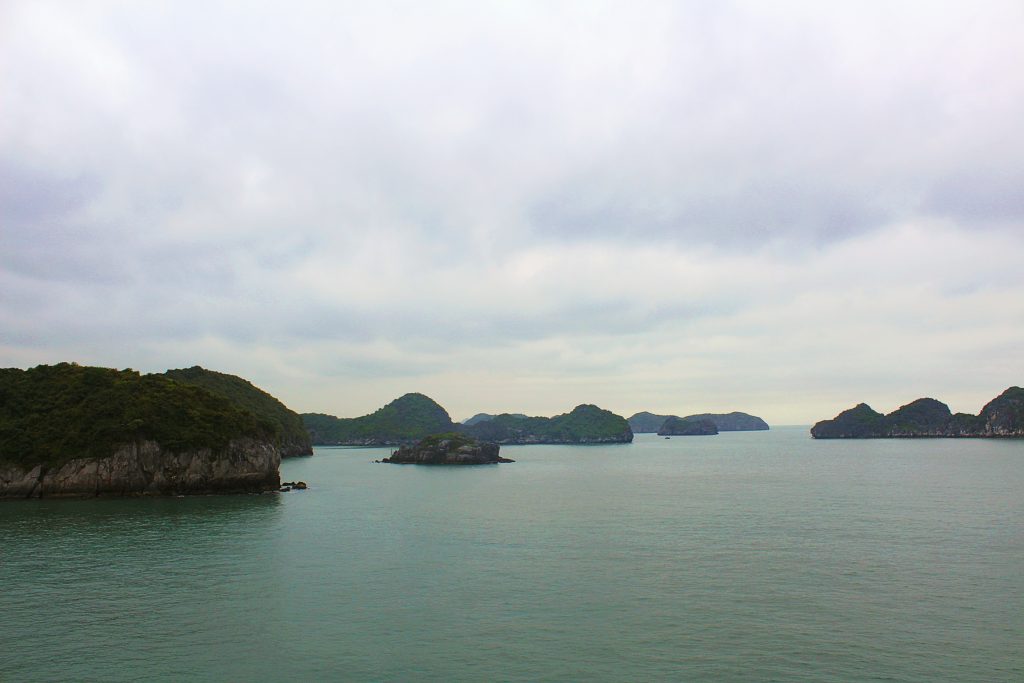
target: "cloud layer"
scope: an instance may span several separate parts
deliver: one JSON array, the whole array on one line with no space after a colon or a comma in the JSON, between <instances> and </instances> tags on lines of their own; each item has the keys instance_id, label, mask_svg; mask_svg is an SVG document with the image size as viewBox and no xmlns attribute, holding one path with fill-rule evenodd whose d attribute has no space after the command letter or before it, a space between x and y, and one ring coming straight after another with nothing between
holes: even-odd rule
<instances>
[{"instance_id":1,"label":"cloud layer","mask_svg":"<svg viewBox=\"0 0 1024 683\"><path fill-rule=\"evenodd\" d=\"M862 399L885 411L924 394L971 412L1008 385L1024 382L1024 165L1024 78L1024 11L1018 3L896 3L823 7L816 3L444 3L14 3L0 8L0 62L10 65L0 90L0 359L15 367L64 360L155 370L197 363L248 377L298 409L362 415L404 391L426 391L461 418L479 410L553 414L588 400L624 413L749 409L776 423L814 421Z\"/></svg>"}]
</instances>

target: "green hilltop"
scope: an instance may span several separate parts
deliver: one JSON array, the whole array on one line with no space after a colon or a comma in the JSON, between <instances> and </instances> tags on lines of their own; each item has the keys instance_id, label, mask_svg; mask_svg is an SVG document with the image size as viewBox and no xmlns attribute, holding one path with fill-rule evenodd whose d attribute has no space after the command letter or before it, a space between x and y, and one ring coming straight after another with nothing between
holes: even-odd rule
<instances>
[{"instance_id":1,"label":"green hilltop","mask_svg":"<svg viewBox=\"0 0 1024 683\"><path fill-rule=\"evenodd\" d=\"M309 435L300 416L289 409L277 399L241 377L209 370L196 366L184 369L168 370L164 375L178 382L201 387L215 394L228 399L238 406L274 425L276 443L282 457L288 457L313 454Z\"/></svg>"},{"instance_id":2,"label":"green hilltop","mask_svg":"<svg viewBox=\"0 0 1024 683\"><path fill-rule=\"evenodd\" d=\"M551 417L523 417L512 414L502 414L485 421L469 425L460 425L460 430L478 439L508 444L546 444L627 443L632 441L633 434L627 421L620 416L591 404L584 404L578 406L568 413Z\"/></svg>"},{"instance_id":3,"label":"green hilltop","mask_svg":"<svg viewBox=\"0 0 1024 683\"><path fill-rule=\"evenodd\" d=\"M234 439L246 437L264 440L273 438L277 426L271 421L247 410L228 399L198 386L180 382L162 375L61 363L53 366L42 365L28 370L0 368L0 460L21 466L58 465L73 458L110 456L121 445L138 441L153 441L172 452L201 449L222 450Z\"/></svg>"},{"instance_id":4,"label":"green hilltop","mask_svg":"<svg viewBox=\"0 0 1024 683\"><path fill-rule=\"evenodd\" d=\"M413 442L438 433L458 432L484 441L511 444L546 443L619 443L632 441L632 432L624 418L592 405L579 405L571 412L553 417L528 417L518 414L487 415L483 420L468 424L454 424L443 407L423 394L411 393L398 398L372 414L356 418L343 418L317 413L303 414L302 419L315 445L389 445Z\"/></svg>"},{"instance_id":5,"label":"green hilltop","mask_svg":"<svg viewBox=\"0 0 1024 683\"><path fill-rule=\"evenodd\" d=\"M417 393L409 393L389 403L371 414L355 418L341 418L321 413L305 413L300 416L315 445L388 445L418 440L432 434L452 431L456 428L446 410L427 396Z\"/></svg>"},{"instance_id":6,"label":"green hilltop","mask_svg":"<svg viewBox=\"0 0 1024 683\"><path fill-rule=\"evenodd\" d=\"M821 439L851 438L973 437L1024 437L1024 389L1015 386L1009 388L984 406L979 414L952 413L946 404L932 398L919 398L886 415L877 412L864 402L841 413L831 420L820 421L811 428L811 436Z\"/></svg>"},{"instance_id":7,"label":"green hilltop","mask_svg":"<svg viewBox=\"0 0 1024 683\"><path fill-rule=\"evenodd\" d=\"M756 431L769 430L769 426L762 418L738 411L727 413L707 413L690 415L683 417L672 415L659 415L644 411L635 414L627 419L634 433L660 432L664 426L669 432L673 429L679 429L679 422L674 422L666 427L666 421L670 419L679 420L701 421L705 420L713 423L716 431Z\"/></svg>"}]
</instances>

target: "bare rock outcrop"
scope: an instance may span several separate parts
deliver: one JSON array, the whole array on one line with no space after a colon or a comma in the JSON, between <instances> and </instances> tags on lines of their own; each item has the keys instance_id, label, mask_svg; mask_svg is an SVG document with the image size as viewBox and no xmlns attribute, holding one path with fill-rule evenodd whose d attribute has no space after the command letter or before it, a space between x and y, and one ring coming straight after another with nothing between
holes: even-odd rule
<instances>
[{"instance_id":1,"label":"bare rock outcrop","mask_svg":"<svg viewBox=\"0 0 1024 683\"><path fill-rule=\"evenodd\" d=\"M214 493L245 493L277 490L280 485L279 468L280 454L274 443L257 439L241 438L230 442L226 448L215 451L207 448L170 453L154 441L140 441L118 447L111 456L103 458L74 458L52 466L37 464L26 469L23 465L0 461L0 498L31 498L201 494Z\"/></svg>"}]
</instances>

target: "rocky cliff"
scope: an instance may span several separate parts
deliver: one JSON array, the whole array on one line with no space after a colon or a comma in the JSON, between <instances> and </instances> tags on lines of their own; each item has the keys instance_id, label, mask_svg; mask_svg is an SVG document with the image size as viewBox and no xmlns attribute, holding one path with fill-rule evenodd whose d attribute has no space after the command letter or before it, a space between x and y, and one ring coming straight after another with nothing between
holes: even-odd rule
<instances>
[{"instance_id":1,"label":"rocky cliff","mask_svg":"<svg viewBox=\"0 0 1024 683\"><path fill-rule=\"evenodd\" d=\"M262 491L277 488L280 453L276 425L264 416L257 415L223 395L166 376L64 363L53 366L0 370L0 497L135 495Z\"/></svg>"},{"instance_id":2,"label":"rocky cliff","mask_svg":"<svg viewBox=\"0 0 1024 683\"><path fill-rule=\"evenodd\" d=\"M819 422L812 427L811 434L814 438L900 438L935 437L1024 437L1024 389L1011 387L984 406L979 414L952 413L946 404L931 398L918 399L886 415L873 410L866 404L862 403L841 413L832 419Z\"/></svg>"},{"instance_id":3,"label":"rocky cliff","mask_svg":"<svg viewBox=\"0 0 1024 683\"><path fill-rule=\"evenodd\" d=\"M88 457L71 459L52 465L41 463L30 466L0 460L0 498L31 498L199 494L216 493L241 493L277 490L280 484L278 470L281 457L273 442L250 439L238 439L230 442L226 448L216 451L206 448L177 452L167 451L154 441L143 441L121 446L110 457L100 458Z\"/></svg>"}]
</instances>

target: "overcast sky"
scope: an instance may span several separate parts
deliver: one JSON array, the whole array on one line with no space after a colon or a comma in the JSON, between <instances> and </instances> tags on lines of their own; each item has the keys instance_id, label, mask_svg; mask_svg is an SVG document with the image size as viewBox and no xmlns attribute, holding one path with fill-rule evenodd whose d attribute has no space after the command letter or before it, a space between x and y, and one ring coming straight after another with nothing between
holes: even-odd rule
<instances>
[{"instance_id":1,"label":"overcast sky","mask_svg":"<svg viewBox=\"0 0 1024 683\"><path fill-rule=\"evenodd\" d=\"M587 401L623 414L745 410L776 424L811 424L863 400L884 412L926 395L969 413L1024 376L1024 10L1022 2L380 2L0 2L0 365L20 367L63 361L153 371L197 365L244 376L298 410L361 416L408 391L426 392L459 420L479 411L555 415Z\"/></svg>"}]
</instances>

